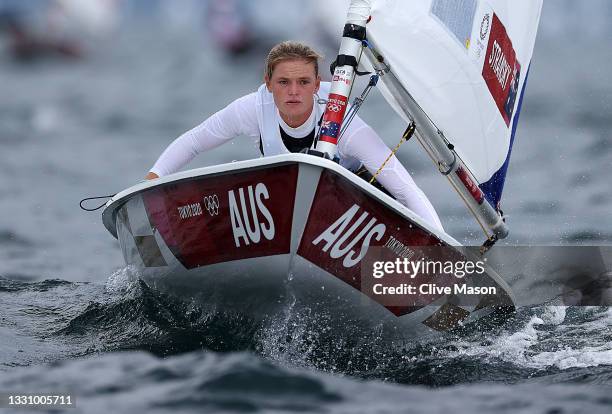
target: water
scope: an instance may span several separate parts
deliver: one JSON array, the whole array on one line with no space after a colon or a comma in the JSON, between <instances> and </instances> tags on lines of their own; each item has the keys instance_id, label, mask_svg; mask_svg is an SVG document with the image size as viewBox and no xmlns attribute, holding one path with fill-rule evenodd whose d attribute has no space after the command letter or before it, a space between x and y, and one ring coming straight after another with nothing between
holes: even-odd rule
<instances>
[{"instance_id":1,"label":"water","mask_svg":"<svg viewBox=\"0 0 612 414\"><path fill-rule=\"evenodd\" d=\"M72 63L50 60L24 66L0 55L0 322L0 391L69 391L75 395L81 412L200 412L272 411L391 412L610 412L612 375L612 313L605 307L529 307L520 309L510 322L467 328L451 336L394 350L370 338L334 338L324 335L325 315L307 315L308 309L289 310L286 318L266 326L254 326L224 314L208 314L193 304L178 302L138 284L130 268L124 268L117 242L103 229L99 214L80 211L78 201L86 196L112 194L140 180L171 139L236 97L252 91L260 82L263 66L260 53L232 60L213 50L199 30L170 25L159 28L144 21L124 28L109 39L91 43L88 59ZM610 185L606 173L612 161L610 98L612 90L610 31L593 26L583 33L558 31L565 15L547 5L550 17L539 37L503 202L512 232L507 244L609 244L612 238ZM468 244L482 241L479 231L443 178L432 173L432 167L414 142L401 148L399 156L435 204L449 233ZM405 127L375 94L363 109L363 116L393 146ZM258 156L257 149L237 140L195 160L190 168Z\"/></svg>"},{"instance_id":2,"label":"water","mask_svg":"<svg viewBox=\"0 0 612 414\"><path fill-rule=\"evenodd\" d=\"M131 280L128 269L115 272L105 284L53 280L30 282L0 279L0 295L3 305L0 362L0 389L72 393L83 412L179 411L192 413L202 409L218 412L289 411L394 412L401 406L410 407L410 412L440 411L453 407L460 412L570 412L607 412L612 401L607 394L612 375L609 365L612 355L609 308L589 308L537 307L521 309L509 323L468 328L449 337L403 349L393 349L373 341L366 344L349 344L355 338L335 338L336 344L317 341L315 330L301 328L302 318L288 318L283 325L285 335L279 336L278 326L270 326L258 331L240 321L204 313L195 306L178 303Z\"/></svg>"}]
</instances>

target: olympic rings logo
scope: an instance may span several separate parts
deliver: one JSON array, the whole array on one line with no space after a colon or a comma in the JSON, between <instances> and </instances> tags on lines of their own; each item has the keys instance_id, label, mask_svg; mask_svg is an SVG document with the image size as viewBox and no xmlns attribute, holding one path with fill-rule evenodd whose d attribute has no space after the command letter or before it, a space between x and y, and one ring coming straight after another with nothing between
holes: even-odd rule
<instances>
[{"instance_id":1,"label":"olympic rings logo","mask_svg":"<svg viewBox=\"0 0 612 414\"><path fill-rule=\"evenodd\" d=\"M218 196L215 194L211 196L206 196L203 198L203 202L206 209L211 216L215 216L219 214L219 207L220 205Z\"/></svg>"},{"instance_id":2,"label":"olympic rings logo","mask_svg":"<svg viewBox=\"0 0 612 414\"><path fill-rule=\"evenodd\" d=\"M341 108L341 106L337 104L331 103L329 103L327 107L327 109L331 111L336 113L340 112Z\"/></svg>"}]
</instances>

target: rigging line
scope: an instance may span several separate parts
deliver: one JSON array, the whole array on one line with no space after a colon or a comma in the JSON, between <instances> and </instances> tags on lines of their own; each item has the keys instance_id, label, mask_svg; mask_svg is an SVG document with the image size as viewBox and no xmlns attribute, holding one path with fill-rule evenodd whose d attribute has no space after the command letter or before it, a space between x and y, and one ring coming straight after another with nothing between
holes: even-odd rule
<instances>
[{"instance_id":1,"label":"rigging line","mask_svg":"<svg viewBox=\"0 0 612 414\"><path fill-rule=\"evenodd\" d=\"M316 148L317 143L318 143L322 127L322 120L325 114L326 109L324 109L321 114L317 123L318 128L313 141L312 148ZM318 105L323 105L327 106L327 104L328 100L320 97L317 92L315 94L317 98L316 101Z\"/></svg>"},{"instance_id":2,"label":"rigging line","mask_svg":"<svg viewBox=\"0 0 612 414\"><path fill-rule=\"evenodd\" d=\"M339 134L339 140L342 138L348 127L367 98L369 94L372 89L377 83L379 78L378 75L372 75L368 84L362 93L359 97L355 98L354 103L349 110L345 115L345 119L343 122L342 128Z\"/></svg>"},{"instance_id":3,"label":"rigging line","mask_svg":"<svg viewBox=\"0 0 612 414\"><path fill-rule=\"evenodd\" d=\"M382 55L369 42L365 41L365 45L379 65L379 67L373 63L374 69L377 74L382 77L388 74L392 77L396 77ZM481 221L476 211L471 208L468 199L464 196L460 190L451 179L449 175L445 175L451 186L464 202L487 238L491 237L485 226ZM417 134L417 138L422 147L431 160L441 173L440 168L441 164L435 155L437 151L429 141ZM421 107L415 100L416 107L421 110L427 121L436 128L440 137L447 145L450 144L443 132L438 128L432 118ZM457 154L453 149L452 152L456 163ZM464 167L473 175L468 166ZM412 119L412 114L404 112ZM393 155L392 153L389 158Z\"/></svg>"},{"instance_id":4,"label":"rigging line","mask_svg":"<svg viewBox=\"0 0 612 414\"><path fill-rule=\"evenodd\" d=\"M80 208L85 211L92 212L98 210L104 206L106 205L106 201L102 204L99 206L95 208L89 209L83 206L83 203L87 201L93 200L104 199L109 199L115 196L117 194L113 194L113 195L102 196L92 197L86 198L81 200L79 204Z\"/></svg>"},{"instance_id":5,"label":"rigging line","mask_svg":"<svg viewBox=\"0 0 612 414\"><path fill-rule=\"evenodd\" d=\"M378 170L373 176L369 183L373 183L376 177L382 170L394 154L398 151L400 146L410 138L416 131L416 125L413 120L408 127L401 140ZM481 228L482 232L488 239L491 237L484 224L480 220L475 211L469 207L469 201L451 179L448 175L445 175L451 187L455 191L468 207L468 211L472 214L475 220ZM427 149L417 133L417 138L419 142L424 148L426 153L430 158L434 164L440 164L431 153ZM405 137L409 134L411 135L407 138ZM413 128L412 132L409 131Z\"/></svg>"},{"instance_id":6,"label":"rigging line","mask_svg":"<svg viewBox=\"0 0 612 414\"><path fill-rule=\"evenodd\" d=\"M349 126L357 112L360 108L364 101L367 97L371 88L377 84L378 76L374 82L372 77L370 77L370 81L362 93L360 97L356 98L354 103L345 115L343 120L342 127L338 136L338 141L341 139L348 126ZM359 58L357 59L357 63L354 69L355 73L353 76L353 80L348 96L350 97L352 93L357 77L364 74L366 74L369 72L360 73L358 70L359 65L364 54L364 46L360 50Z\"/></svg>"},{"instance_id":7,"label":"rigging line","mask_svg":"<svg viewBox=\"0 0 612 414\"><path fill-rule=\"evenodd\" d=\"M410 139L413 135L416 129L416 124L413 122L411 122L404 133L401 139L394 149L391 152L387 158L372 177L369 182L371 185L375 180L376 178L384 168L389 161L397 152L402 144Z\"/></svg>"}]
</instances>

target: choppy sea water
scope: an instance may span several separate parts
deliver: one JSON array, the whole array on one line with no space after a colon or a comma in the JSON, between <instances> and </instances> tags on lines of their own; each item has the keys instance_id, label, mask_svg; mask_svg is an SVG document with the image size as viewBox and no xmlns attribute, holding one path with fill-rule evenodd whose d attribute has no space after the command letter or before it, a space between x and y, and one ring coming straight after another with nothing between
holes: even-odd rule
<instances>
[{"instance_id":1,"label":"choppy sea water","mask_svg":"<svg viewBox=\"0 0 612 414\"><path fill-rule=\"evenodd\" d=\"M572 307L550 306L523 308L508 322L476 326L408 348L394 349L374 340L367 343L353 343L354 337L319 340L317 329L302 329L307 324L299 313L283 322L255 329L243 321L205 313L196 306L178 302L131 280L129 270L118 270L104 284L48 280L30 283L0 278L1 319L0 388L7 392L48 392L73 394L81 412L168 412L197 412L204 410L215 412L441 412L450 409L460 412L609 412L612 350L611 313L608 307ZM315 317L324 321L326 314Z\"/></svg>"},{"instance_id":2,"label":"choppy sea water","mask_svg":"<svg viewBox=\"0 0 612 414\"><path fill-rule=\"evenodd\" d=\"M129 269L124 268L117 242L104 230L99 215L79 211L77 202L86 196L112 194L140 180L169 141L236 97L251 91L259 85L263 65L258 54L231 60L212 49L198 31L159 32L146 25L121 32L92 49L87 58L73 63L49 60L23 66L1 55L0 156L0 392L70 391L83 412L197 412L201 411L412 412L610 412L612 381L612 315L609 308L542 306L521 308L509 322L474 327L404 349L390 349L374 341L361 344L353 338L322 339L298 314L279 325L252 327L242 321L204 313L196 304L179 303L134 281ZM606 174L612 160L610 102L612 57L605 38L578 39L552 35L539 38L503 203L513 233L506 244L609 244L612 239L610 186ZM470 216L413 142L400 149L399 157L431 198L451 235L468 244L482 241ZM361 113L392 146L405 127L375 94ZM190 168L257 156L256 149L239 140L198 158Z\"/></svg>"}]
</instances>

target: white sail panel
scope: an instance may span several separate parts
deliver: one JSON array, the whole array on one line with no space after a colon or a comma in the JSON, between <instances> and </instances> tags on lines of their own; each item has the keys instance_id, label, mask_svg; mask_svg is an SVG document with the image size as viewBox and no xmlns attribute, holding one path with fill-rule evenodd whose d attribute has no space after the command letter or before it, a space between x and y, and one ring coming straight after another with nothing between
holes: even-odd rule
<instances>
[{"instance_id":1,"label":"white sail panel","mask_svg":"<svg viewBox=\"0 0 612 414\"><path fill-rule=\"evenodd\" d=\"M59 6L59 12L63 13L67 19L66 24L70 24L79 29L83 29L90 34L95 35L102 35L108 33L115 28L119 21L119 0L56 0Z\"/></svg>"},{"instance_id":2,"label":"white sail panel","mask_svg":"<svg viewBox=\"0 0 612 414\"><path fill-rule=\"evenodd\" d=\"M452 144L461 158L481 184L491 179L505 164L510 150L515 116L533 51L543 0L372 0L371 19L367 26L368 38L373 40L396 76ZM391 104L397 109L397 105L383 87L383 92Z\"/></svg>"}]
</instances>

